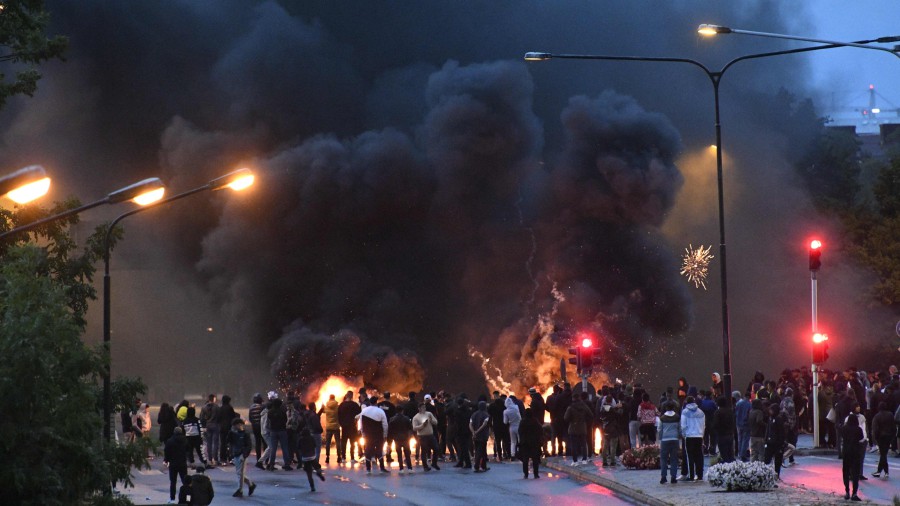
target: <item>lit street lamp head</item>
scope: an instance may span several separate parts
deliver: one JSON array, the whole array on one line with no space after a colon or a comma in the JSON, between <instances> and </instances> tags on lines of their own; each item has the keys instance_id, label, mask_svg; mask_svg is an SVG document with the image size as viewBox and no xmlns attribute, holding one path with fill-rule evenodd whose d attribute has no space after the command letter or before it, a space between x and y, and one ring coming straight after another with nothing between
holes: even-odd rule
<instances>
[{"instance_id":1,"label":"lit street lamp head","mask_svg":"<svg viewBox=\"0 0 900 506\"><path fill-rule=\"evenodd\" d=\"M123 202L127 200L132 200L140 205L145 206L159 200L163 197L165 190L165 186L159 178L148 178L110 193L106 199L106 203L113 204Z\"/></svg>"},{"instance_id":2,"label":"lit street lamp head","mask_svg":"<svg viewBox=\"0 0 900 506\"><path fill-rule=\"evenodd\" d=\"M523 58L527 61L541 61L548 60L552 58L552 54L544 52L527 52Z\"/></svg>"},{"instance_id":3,"label":"lit street lamp head","mask_svg":"<svg viewBox=\"0 0 900 506\"><path fill-rule=\"evenodd\" d=\"M701 24L698 28L698 33L705 36L712 36L718 34L723 34L732 33L732 29L728 27L710 24Z\"/></svg>"},{"instance_id":4,"label":"lit street lamp head","mask_svg":"<svg viewBox=\"0 0 900 506\"><path fill-rule=\"evenodd\" d=\"M21 169L11 174L0 179L0 196L5 195L18 204L24 204L45 195L48 191L50 186L50 179L46 174L46 170L41 166L37 165L33 165Z\"/></svg>"},{"instance_id":5,"label":"lit street lamp head","mask_svg":"<svg viewBox=\"0 0 900 506\"><path fill-rule=\"evenodd\" d=\"M226 188L226 187L236 191L246 189L254 183L255 177L251 170L246 168L242 168L210 181L208 185L211 190L218 190Z\"/></svg>"}]
</instances>

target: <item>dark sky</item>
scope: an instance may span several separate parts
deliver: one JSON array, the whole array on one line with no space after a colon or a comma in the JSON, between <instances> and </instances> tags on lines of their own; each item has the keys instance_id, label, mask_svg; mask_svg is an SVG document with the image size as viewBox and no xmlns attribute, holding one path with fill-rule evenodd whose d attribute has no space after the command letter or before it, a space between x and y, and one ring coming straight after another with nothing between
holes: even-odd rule
<instances>
[{"instance_id":1,"label":"dark sky","mask_svg":"<svg viewBox=\"0 0 900 506\"><path fill-rule=\"evenodd\" d=\"M113 256L113 373L144 376L159 400L223 390L243 396L270 388L277 380L305 385L335 371L360 376L377 388L477 389L483 382L471 349L483 352L515 388L547 383L565 347L565 333L588 328L602 338L608 375L663 386L682 374L703 383L722 366L718 257L710 265L709 291L695 288L678 275L681 253L688 244L718 246L711 88L707 77L687 65L576 61L522 62L525 51L689 57L717 68L735 56L796 46L755 38L700 39L695 26L707 21L785 34L803 30L803 2L760 2L744 5L680 2L585 3L581 2L106 2L49 2L53 30L72 39L66 62L47 64L36 97L12 101L1 114L0 159L8 167L40 162L54 173L53 199L75 194L88 201L143 177L162 176L174 193L192 188L241 165L254 168L258 184L244 194L205 194L126 220L126 240ZM780 89L819 101L829 90L810 87L809 57L790 56L738 64L722 81L722 105L729 277L735 383L743 384L757 367L769 373L805 362L809 311L805 240L816 232L832 238L832 225L815 214L790 173L797 127L775 97ZM837 265L841 245L829 239L820 286L820 317L834 335L870 339L882 331L884 319L862 307L859 291L865 275ZM91 227L125 208L94 211L83 217ZM98 310L92 314L88 337L100 335ZM851 356L847 349L832 345L835 359Z\"/></svg>"}]
</instances>

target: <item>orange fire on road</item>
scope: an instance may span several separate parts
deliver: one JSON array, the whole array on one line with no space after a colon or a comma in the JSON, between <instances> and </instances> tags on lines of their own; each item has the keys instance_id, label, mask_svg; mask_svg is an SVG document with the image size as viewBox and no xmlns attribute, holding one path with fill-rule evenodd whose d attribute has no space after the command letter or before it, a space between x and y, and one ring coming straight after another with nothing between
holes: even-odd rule
<instances>
[{"instance_id":1,"label":"orange fire on road","mask_svg":"<svg viewBox=\"0 0 900 506\"><path fill-rule=\"evenodd\" d=\"M318 389L318 393L315 401L317 408L321 408L329 399L330 395L334 395L336 400L340 403L343 399L344 395L349 391L356 393L363 385L362 381L358 378L348 378L332 375L327 378Z\"/></svg>"}]
</instances>

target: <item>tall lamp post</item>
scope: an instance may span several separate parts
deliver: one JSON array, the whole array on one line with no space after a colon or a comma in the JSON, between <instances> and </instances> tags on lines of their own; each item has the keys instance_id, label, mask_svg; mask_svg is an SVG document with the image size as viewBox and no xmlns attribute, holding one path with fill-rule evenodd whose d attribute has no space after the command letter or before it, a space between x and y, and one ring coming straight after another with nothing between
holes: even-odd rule
<instances>
[{"instance_id":1,"label":"tall lamp post","mask_svg":"<svg viewBox=\"0 0 900 506\"><path fill-rule=\"evenodd\" d=\"M109 442L111 438L111 387L110 383L111 367L110 343L111 339L110 314L110 302L111 298L110 287L110 246L111 234L115 227L121 220L138 213L208 190L217 190L228 188L238 191L246 188L253 184L254 176L249 169L243 168L215 179L200 187L175 195L140 208L134 209L119 216L107 228L103 243L104 253L103 327L103 339L104 351L107 357L105 372L103 380L103 396L104 418L103 436L105 441Z\"/></svg>"},{"instance_id":2,"label":"tall lamp post","mask_svg":"<svg viewBox=\"0 0 900 506\"><path fill-rule=\"evenodd\" d=\"M74 216L89 209L105 204L114 204L131 200L140 205L147 205L159 199L164 195L165 188L160 178L148 178L110 193L105 197L96 201L35 221L0 234L0 240L18 233L30 231L40 226Z\"/></svg>"},{"instance_id":3,"label":"tall lamp post","mask_svg":"<svg viewBox=\"0 0 900 506\"><path fill-rule=\"evenodd\" d=\"M870 45L874 43L889 43L900 42L900 36L887 36L869 40L850 42L844 42L784 34L746 30L711 24L700 24L697 31L701 35L708 36L712 36L720 34L740 34L752 36L829 44L836 47L851 47L886 52L900 58L900 50L896 46L894 49Z\"/></svg>"},{"instance_id":4,"label":"tall lamp post","mask_svg":"<svg viewBox=\"0 0 900 506\"><path fill-rule=\"evenodd\" d=\"M689 64L703 71L709 79L712 85L714 97L718 204L720 246L719 244L721 289L722 335L724 368L723 381L725 394L729 397L732 389L731 345L729 323L729 311L727 299L727 284L723 170L719 90L720 82L725 72L735 64L742 61L839 47L847 44L839 43L829 43L825 45L739 56L728 62L718 70L712 70L697 60L687 58L673 57L620 56L610 55L559 54L544 52L527 52L523 58L527 61L541 61L553 59L564 59L657 62ZM862 41L854 44L863 44L870 41Z\"/></svg>"},{"instance_id":5,"label":"tall lamp post","mask_svg":"<svg viewBox=\"0 0 900 506\"><path fill-rule=\"evenodd\" d=\"M45 169L41 166L37 165L33 165L18 170L10 174L0 178L0 197L6 196L18 204L24 204L40 197L48 192L50 185L50 179L47 175Z\"/></svg>"}]
</instances>

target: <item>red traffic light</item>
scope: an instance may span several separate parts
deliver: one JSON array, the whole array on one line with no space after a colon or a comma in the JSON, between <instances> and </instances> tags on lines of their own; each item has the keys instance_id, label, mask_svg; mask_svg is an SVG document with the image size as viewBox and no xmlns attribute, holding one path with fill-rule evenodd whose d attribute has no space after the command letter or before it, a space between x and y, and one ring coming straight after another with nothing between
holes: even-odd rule
<instances>
[{"instance_id":1,"label":"red traffic light","mask_svg":"<svg viewBox=\"0 0 900 506\"><path fill-rule=\"evenodd\" d=\"M821 258L822 242L818 239L810 241L809 256L809 271L818 271L821 266Z\"/></svg>"},{"instance_id":2,"label":"red traffic light","mask_svg":"<svg viewBox=\"0 0 900 506\"><path fill-rule=\"evenodd\" d=\"M818 333L814 333L812 337L813 344L812 347L812 362L815 364L822 364L826 362L829 357L828 350L829 346L827 334Z\"/></svg>"},{"instance_id":3,"label":"red traffic light","mask_svg":"<svg viewBox=\"0 0 900 506\"><path fill-rule=\"evenodd\" d=\"M592 340L589 338L583 338L581 344L583 348L591 348L593 345Z\"/></svg>"}]
</instances>

